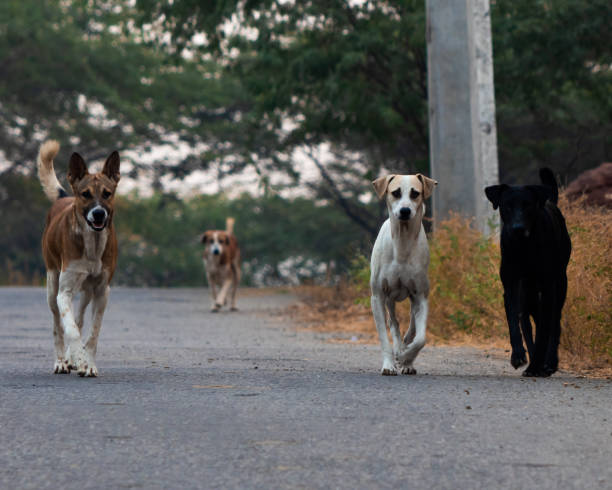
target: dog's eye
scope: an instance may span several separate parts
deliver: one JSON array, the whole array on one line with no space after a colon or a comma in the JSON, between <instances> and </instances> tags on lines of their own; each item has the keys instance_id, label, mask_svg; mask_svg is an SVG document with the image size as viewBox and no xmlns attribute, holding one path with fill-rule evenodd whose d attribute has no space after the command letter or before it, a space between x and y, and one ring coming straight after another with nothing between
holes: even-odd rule
<instances>
[{"instance_id":1,"label":"dog's eye","mask_svg":"<svg viewBox=\"0 0 612 490\"><path fill-rule=\"evenodd\" d=\"M112 193L106 190L103 190L102 195L102 197L105 199L109 199L107 198L111 197Z\"/></svg>"},{"instance_id":2,"label":"dog's eye","mask_svg":"<svg viewBox=\"0 0 612 490\"><path fill-rule=\"evenodd\" d=\"M411 199L414 200L418 198L420 194L421 193L415 190L416 189L411 189L410 196Z\"/></svg>"},{"instance_id":3,"label":"dog's eye","mask_svg":"<svg viewBox=\"0 0 612 490\"><path fill-rule=\"evenodd\" d=\"M402 197L401 196L401 190L402 189L398 188L391 193L393 197L398 198Z\"/></svg>"},{"instance_id":4,"label":"dog's eye","mask_svg":"<svg viewBox=\"0 0 612 490\"><path fill-rule=\"evenodd\" d=\"M93 197L90 191L88 189L81 194L85 199L91 199Z\"/></svg>"}]
</instances>

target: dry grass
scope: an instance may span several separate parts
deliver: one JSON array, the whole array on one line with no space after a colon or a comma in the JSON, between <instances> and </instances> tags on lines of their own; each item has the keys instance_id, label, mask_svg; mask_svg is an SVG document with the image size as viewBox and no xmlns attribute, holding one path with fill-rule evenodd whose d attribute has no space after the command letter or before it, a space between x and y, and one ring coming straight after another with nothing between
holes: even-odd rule
<instances>
[{"instance_id":1,"label":"dry grass","mask_svg":"<svg viewBox=\"0 0 612 490\"><path fill-rule=\"evenodd\" d=\"M465 344L510 349L502 297L503 292L498 273L500 256L497 239L488 239L473 228L468 220L456 216L440 223L430 240L431 261L429 273L431 286L428 339L434 343ZM612 368L612 212L602 209L585 208L578 204L571 204L562 196L560 200L560 207L566 219L573 246L568 272L568 297L563 311L561 349L561 367L566 370L594 374L611 374ZM309 327L320 331L339 332L341 339L352 338L359 342L376 342L376 331L369 307L369 268L366 258L358 258L351 281L332 288L303 288L299 290L305 302L297 308L297 314ZM409 316L409 302L404 302L398 308L401 325L407 325Z\"/></svg>"},{"instance_id":2,"label":"dry grass","mask_svg":"<svg viewBox=\"0 0 612 490\"><path fill-rule=\"evenodd\" d=\"M574 365L586 370L612 368L612 211L601 208L586 208L578 203L570 203L561 195L560 207L565 217L572 242L572 253L568 269L568 295L563 312L561 347L566 356L565 364Z\"/></svg>"}]
</instances>

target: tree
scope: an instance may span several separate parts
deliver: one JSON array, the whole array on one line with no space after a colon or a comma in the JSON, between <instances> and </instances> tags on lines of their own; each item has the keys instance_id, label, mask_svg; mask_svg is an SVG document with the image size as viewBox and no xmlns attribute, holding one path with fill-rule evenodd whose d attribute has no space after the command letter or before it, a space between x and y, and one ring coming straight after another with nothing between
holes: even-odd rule
<instances>
[{"instance_id":1,"label":"tree","mask_svg":"<svg viewBox=\"0 0 612 490\"><path fill-rule=\"evenodd\" d=\"M421 1L388 2L384 1L352 2L336 1L282 2L266 0L240 1L208 1L184 0L171 3L154 0L138 0L137 6L143 14L140 25L147 26L160 20L172 35L170 44L177 54L186 49L198 49L225 61L225 72L241 82L253 102L243 116L255 134L266 136L243 141L243 154L256 155L259 164L276 159L297 174L299 169L294 165L295 150L303 150L302 155L319 169L321 178L318 194L333 200L370 235L376 234L379 215L370 215L358 202L383 166L402 172L426 171L428 164L427 104L424 8ZM321 166L320 145L331 144L331 160ZM194 35L205 32L206 43L194 46ZM350 168L357 153L359 166Z\"/></svg>"},{"instance_id":2,"label":"tree","mask_svg":"<svg viewBox=\"0 0 612 490\"><path fill-rule=\"evenodd\" d=\"M331 1L225 0L180 0L170 3L159 0L137 0L137 7L143 14L141 25L162 18L171 35L170 45L177 53L186 47L193 48L193 35L205 32L206 40L199 49L225 60L225 72L239 78L255 102L244 117L276 131L278 137L266 139L265 152L286 159L296 147L331 143L339 155L351 151L360 152L365 169L359 176L364 183L380 171L381 166L400 171L427 170L427 130L424 1L398 0ZM533 168L547 165L566 178L610 158L612 119L612 32L609 28L612 17L612 4L605 0L495 0L491 4L501 178L523 182ZM343 186L337 182L342 176L326 169L331 180L322 174L322 181L332 195ZM348 163L342 158L335 161L337 166L347 168ZM246 151L260 151L256 143Z\"/></svg>"},{"instance_id":3,"label":"tree","mask_svg":"<svg viewBox=\"0 0 612 490\"><path fill-rule=\"evenodd\" d=\"M216 63L200 60L196 63L183 58L172 57L161 48L147 45L140 32L132 28L134 12L129 1L109 2L34 0L4 0L0 5L0 143L10 169L31 170L39 144L43 138L52 137L59 139L66 153L71 145L89 159L101 158L113 149L144 149L154 144L184 141L193 147L205 145L210 151L222 146L224 135L242 101L240 87L227 76L220 80ZM154 168L162 173L163 162L156 162Z\"/></svg>"},{"instance_id":4,"label":"tree","mask_svg":"<svg viewBox=\"0 0 612 490\"><path fill-rule=\"evenodd\" d=\"M539 166L549 166L566 179L572 179L582 171L612 159L612 33L610 26L612 19L612 3L605 0L582 1L578 0L505 0L492 3L492 23L501 179L521 182Z\"/></svg>"}]
</instances>

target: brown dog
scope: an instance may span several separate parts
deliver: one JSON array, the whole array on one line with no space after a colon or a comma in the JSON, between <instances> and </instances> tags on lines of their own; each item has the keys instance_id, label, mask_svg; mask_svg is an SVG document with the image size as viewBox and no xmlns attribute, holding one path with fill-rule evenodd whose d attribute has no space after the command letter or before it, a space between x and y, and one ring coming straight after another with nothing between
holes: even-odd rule
<instances>
[{"instance_id":1,"label":"brown dog","mask_svg":"<svg viewBox=\"0 0 612 490\"><path fill-rule=\"evenodd\" d=\"M76 369L79 375L95 377L98 373L95 362L98 337L109 293L109 283L115 270L117 259L117 242L112 221L115 189L120 178L120 160L116 150L108 157L101 173L90 174L82 157L76 152L70 157L68 177L74 196L69 198L57 179L52 162L59 150L59 142L47 141L41 146L37 160L39 178L45 193L53 204L48 214L42 242L43 254L47 270L47 300L53 315L56 357L54 373L69 373L71 369ZM83 345L81 337L85 309L93 298L93 326L87 342ZM80 292L81 296L78 313L75 320L72 306L73 296Z\"/></svg>"},{"instance_id":2,"label":"brown dog","mask_svg":"<svg viewBox=\"0 0 612 490\"><path fill-rule=\"evenodd\" d=\"M241 277L240 262L240 252L237 240L233 233L234 218L226 218L226 231L216 230L208 230L201 236L201 241L205 246L203 257L208 283L211 290L213 305L212 311L217 312L226 303L228 291L231 287L231 311L237 310L235 303L236 299L236 291Z\"/></svg>"}]
</instances>

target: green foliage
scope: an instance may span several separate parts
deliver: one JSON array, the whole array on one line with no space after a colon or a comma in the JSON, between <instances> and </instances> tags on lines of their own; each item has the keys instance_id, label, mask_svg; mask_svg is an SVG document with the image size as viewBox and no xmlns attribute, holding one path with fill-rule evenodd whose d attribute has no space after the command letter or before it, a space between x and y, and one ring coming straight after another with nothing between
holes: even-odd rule
<instances>
[{"instance_id":1,"label":"green foliage","mask_svg":"<svg viewBox=\"0 0 612 490\"><path fill-rule=\"evenodd\" d=\"M170 4L161 0L137 0L145 23L163 14L171 26L173 46L178 50L190 45L192 34L204 30L210 41L201 49L225 59L228 50L235 47L238 53L226 66L226 73L238 76L253 99L246 117L278 130L287 116L297 121L293 130L268 139L267 151L283 151L290 147L330 140L344 150L356 150L365 153L365 168L361 175L365 180L377 174L381 165L402 171L427 170L427 118L426 57L424 1L401 0L278 2L267 0L211 0L204 5L196 0L178 0ZM569 180L585 169L611 159L612 137L612 31L609 27L612 16L612 4L607 0L498 0L491 3L491 10L501 178L511 181L522 180L535 168L546 165ZM243 29L224 30L233 15L241 17Z\"/></svg>"},{"instance_id":2,"label":"green foliage","mask_svg":"<svg viewBox=\"0 0 612 490\"><path fill-rule=\"evenodd\" d=\"M204 281L204 271L201 260L202 246L199 242L200 235L207 229L224 229L226 217L231 216L237 220L235 230L241 249L245 283L278 283L324 277L326 270L322 270L321 264L332 264L335 274L342 272L349 266L347 258L365 246L362 233L343 214L329 206L318 206L309 200L301 198L288 200L275 195L259 198L245 194L231 201L222 195L196 197L183 201L172 195L162 194L149 198L122 200L117 215L117 224L121 250L116 282L132 285L201 285Z\"/></svg>"},{"instance_id":3,"label":"green foliage","mask_svg":"<svg viewBox=\"0 0 612 490\"><path fill-rule=\"evenodd\" d=\"M298 145L327 141L369 154L368 175L375 175L383 162L402 170L427 168L427 151L425 23L423 1L353 3L341 1L288 2L250 1L244 4L238 1L209 1L205 7L193 0L177 1L170 5L164 1L141 0L136 3L150 22L164 14L172 27L173 43L178 51L189 44L189 39L199 30L205 30L210 42L202 48L226 60L227 49L236 48L239 55L229 61L227 72L240 79L254 101L247 116L254 121L280 130L285 118L294 118L296 125L288 134L279 134L275 147L284 149ZM235 12L240 12L243 19L242 28L229 35L222 35L223 26Z\"/></svg>"},{"instance_id":4,"label":"green foliage","mask_svg":"<svg viewBox=\"0 0 612 490\"><path fill-rule=\"evenodd\" d=\"M0 235L0 284L30 284L39 285L43 284L45 276L44 266L40 249L41 239L49 202L42 192L39 182L19 175L5 174L0 176L0 226L3 231Z\"/></svg>"},{"instance_id":5,"label":"green foliage","mask_svg":"<svg viewBox=\"0 0 612 490\"><path fill-rule=\"evenodd\" d=\"M492 2L492 23L500 165L503 179L522 180L522 176L540 166L547 165L567 178L572 178L582 170L596 166L612 157L610 150L612 142L612 32L609 25L612 18L612 3L606 0L595 0L587 2L580 0L505 0Z\"/></svg>"},{"instance_id":6,"label":"green foliage","mask_svg":"<svg viewBox=\"0 0 612 490\"><path fill-rule=\"evenodd\" d=\"M175 140L179 137L192 144L205 141L213 148L218 141L213 135L224 137L235 107L242 100L237 85L227 75L222 81L214 76L218 71L215 63L203 61L196 63L175 59L163 50L141 42L137 31L129 28L134 14L130 1L106 2L75 0L60 2L53 0L5 0L0 3L0 100L0 145L7 159L15 168L32 169L41 136L58 138L67 152L72 144L88 159L102 158L112 150Z\"/></svg>"}]
</instances>

